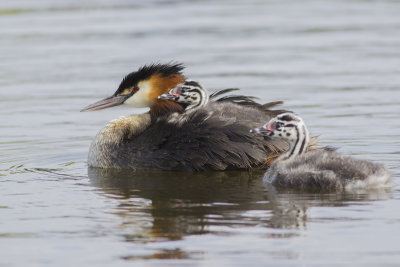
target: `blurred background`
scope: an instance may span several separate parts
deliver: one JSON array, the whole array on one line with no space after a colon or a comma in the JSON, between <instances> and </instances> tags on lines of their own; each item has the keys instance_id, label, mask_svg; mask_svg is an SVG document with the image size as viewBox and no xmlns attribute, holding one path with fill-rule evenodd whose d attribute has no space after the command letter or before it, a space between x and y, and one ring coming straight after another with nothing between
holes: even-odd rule
<instances>
[{"instance_id":1,"label":"blurred background","mask_svg":"<svg viewBox=\"0 0 400 267\"><path fill-rule=\"evenodd\" d=\"M398 221L400 138L400 1L349 0L181 1L148 1L46 0L28 1L0 1L0 218L0 265L10 265L131 264L136 261L145 264L203 266L282 264L358 264L399 263L400 251L394 238L399 235ZM173 61L184 62L186 76L201 83L211 91L238 86L242 93L259 97L261 102L283 100L283 108L295 111L304 118L313 135L319 135L322 144L339 147L344 154L384 163L394 175L395 187L390 191L335 194L268 189L261 183L262 174L241 172L201 174L171 173L134 173L115 171L88 171L86 161L91 138L110 120L121 115L146 112L146 109L129 109L121 107L88 113L78 112L85 106L112 94L124 76L146 64Z\"/></svg>"}]
</instances>

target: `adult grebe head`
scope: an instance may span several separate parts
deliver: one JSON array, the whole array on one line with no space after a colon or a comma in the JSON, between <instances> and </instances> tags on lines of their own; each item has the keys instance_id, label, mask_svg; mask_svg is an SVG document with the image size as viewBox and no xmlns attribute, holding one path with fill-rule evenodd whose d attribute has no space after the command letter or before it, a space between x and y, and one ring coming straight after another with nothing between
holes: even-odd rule
<instances>
[{"instance_id":1,"label":"adult grebe head","mask_svg":"<svg viewBox=\"0 0 400 267\"><path fill-rule=\"evenodd\" d=\"M163 94L185 81L182 71L184 69L183 65L178 63L174 64L153 64L142 67L137 71L130 73L123 79L115 93L111 96L90 105L80 111L93 111L107 108L124 104L133 107L150 107L150 113L153 115L159 115L168 110L182 110L182 108L179 104L172 101L167 101L158 99L158 96Z\"/></svg>"},{"instance_id":2,"label":"adult grebe head","mask_svg":"<svg viewBox=\"0 0 400 267\"><path fill-rule=\"evenodd\" d=\"M209 99L209 95L207 91L197 82L193 81L188 81L188 80L183 83L170 90L168 93L162 94L157 98L165 100L170 100L174 101L183 105L186 110L187 110L202 106L208 103Z\"/></svg>"}]
</instances>

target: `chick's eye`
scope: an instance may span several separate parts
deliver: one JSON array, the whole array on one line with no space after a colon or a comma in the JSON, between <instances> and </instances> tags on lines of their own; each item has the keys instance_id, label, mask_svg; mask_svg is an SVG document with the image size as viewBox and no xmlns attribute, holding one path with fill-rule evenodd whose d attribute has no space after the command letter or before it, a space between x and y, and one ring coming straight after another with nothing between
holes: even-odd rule
<instances>
[{"instance_id":1,"label":"chick's eye","mask_svg":"<svg viewBox=\"0 0 400 267\"><path fill-rule=\"evenodd\" d=\"M282 127L282 123L278 122L275 124L275 129L278 130Z\"/></svg>"},{"instance_id":2,"label":"chick's eye","mask_svg":"<svg viewBox=\"0 0 400 267\"><path fill-rule=\"evenodd\" d=\"M132 88L132 92L135 93L139 90L139 87L136 86Z\"/></svg>"}]
</instances>

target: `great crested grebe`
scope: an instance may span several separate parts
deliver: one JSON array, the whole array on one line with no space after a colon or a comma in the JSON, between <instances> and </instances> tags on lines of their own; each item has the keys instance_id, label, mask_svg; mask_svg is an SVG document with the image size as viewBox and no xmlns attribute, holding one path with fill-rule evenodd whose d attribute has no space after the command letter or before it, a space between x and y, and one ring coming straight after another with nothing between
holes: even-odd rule
<instances>
[{"instance_id":1,"label":"great crested grebe","mask_svg":"<svg viewBox=\"0 0 400 267\"><path fill-rule=\"evenodd\" d=\"M279 156L277 160L273 163L264 175L264 182L278 185L302 188L315 188L340 191L361 188L366 189L380 187L387 187L391 185L391 175L383 165L340 155L340 154L334 151L321 150L307 151L307 147L310 139L308 130L305 124L301 118L291 113L282 113L269 121L269 122L260 128L254 128L251 132L279 139L286 140L290 146L289 150Z\"/></svg>"},{"instance_id":2,"label":"great crested grebe","mask_svg":"<svg viewBox=\"0 0 400 267\"><path fill-rule=\"evenodd\" d=\"M156 64L142 67L138 71L128 74L122 81L116 92L111 96L86 107L81 111L93 111L123 104L135 107L149 107L150 111L144 114L124 116L111 121L97 134L90 147L88 159L89 166L106 168L182 170L212 170L247 169L264 166L266 158L273 153L279 153L287 149L288 145L283 141L255 135L249 133L248 129L258 126L265 118L270 118L282 112L269 110L269 106L264 106L256 103L252 105L245 101L241 104L235 102L234 97L229 101L212 101L189 112L185 112L185 106L173 101L158 99L159 96L184 83L186 79L182 74L183 66L179 64Z\"/></svg>"}]
</instances>

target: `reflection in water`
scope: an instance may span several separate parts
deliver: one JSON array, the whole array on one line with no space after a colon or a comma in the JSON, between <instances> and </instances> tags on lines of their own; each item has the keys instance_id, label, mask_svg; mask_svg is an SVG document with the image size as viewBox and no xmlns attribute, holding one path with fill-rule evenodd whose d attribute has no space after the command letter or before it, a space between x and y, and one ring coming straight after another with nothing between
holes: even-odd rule
<instances>
[{"instance_id":1,"label":"reflection in water","mask_svg":"<svg viewBox=\"0 0 400 267\"><path fill-rule=\"evenodd\" d=\"M133 230L134 235L125 237L129 240L139 241L141 239L148 241L155 238L166 238L172 240L181 239L183 235L192 234L200 234L209 232L212 225L243 225L260 223L243 217L242 212L252 210L271 210L270 204L265 199L260 173L242 172L207 172L195 173L152 171L133 172L122 170L110 170L90 168L88 172L91 182L95 187L100 187L107 196L120 198L120 203L116 210L117 214L121 216L123 227L138 228ZM267 212L264 216L269 216Z\"/></svg>"},{"instance_id":2,"label":"reflection in water","mask_svg":"<svg viewBox=\"0 0 400 267\"><path fill-rule=\"evenodd\" d=\"M305 229L308 218L307 211L312 206L343 206L373 199L384 199L388 197L387 191L372 192L340 193L324 193L313 191L299 191L285 188L265 187L262 182L262 173L234 171L230 172L204 172L196 173L153 171L145 171L135 172L124 170L119 170L88 168L88 174L92 185L101 189L104 196L117 199L119 204L113 212L121 217L121 228L126 231L124 237L127 241L144 242L165 240L178 240L187 235L208 233L221 234L228 234L236 227L246 227L259 225L270 228L289 229ZM287 238L298 234L291 232L272 232L267 238Z\"/></svg>"}]
</instances>

